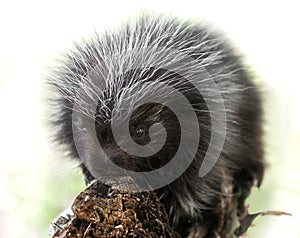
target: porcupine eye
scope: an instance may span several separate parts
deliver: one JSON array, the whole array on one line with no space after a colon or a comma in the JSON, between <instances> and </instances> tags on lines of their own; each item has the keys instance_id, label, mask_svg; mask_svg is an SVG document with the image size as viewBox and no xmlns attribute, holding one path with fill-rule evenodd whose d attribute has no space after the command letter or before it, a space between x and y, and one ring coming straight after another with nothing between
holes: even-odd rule
<instances>
[{"instance_id":1,"label":"porcupine eye","mask_svg":"<svg viewBox=\"0 0 300 238\"><path fill-rule=\"evenodd\" d=\"M138 139L142 138L145 134L145 129L143 127L139 127L135 129L134 137L137 139Z\"/></svg>"},{"instance_id":2,"label":"porcupine eye","mask_svg":"<svg viewBox=\"0 0 300 238\"><path fill-rule=\"evenodd\" d=\"M145 145L150 142L149 131L149 130L148 126L144 125L136 125L138 126L134 126L132 132L132 136L135 142L141 145Z\"/></svg>"}]
</instances>

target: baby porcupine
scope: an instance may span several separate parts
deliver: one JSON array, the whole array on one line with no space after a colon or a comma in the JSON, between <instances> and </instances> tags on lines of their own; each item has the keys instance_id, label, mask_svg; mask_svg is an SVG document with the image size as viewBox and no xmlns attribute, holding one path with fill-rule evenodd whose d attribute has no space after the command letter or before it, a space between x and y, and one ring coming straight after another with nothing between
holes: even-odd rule
<instances>
[{"instance_id":1,"label":"baby porcupine","mask_svg":"<svg viewBox=\"0 0 300 238\"><path fill-rule=\"evenodd\" d=\"M189 228L195 223L204 224L213 219L222 196L221 186L224 175L232 177L235 195L242 205L254 184L260 185L264 172L262 134L262 106L260 94L244 66L240 57L221 36L200 25L172 18L144 16L124 26L117 31L97 34L89 40L75 45L74 49L67 54L49 80L57 93L54 100L58 109L54 122L59 128L56 138L58 142L68 146L72 156L79 160L87 182L107 176L119 176L118 171L103 159L97 147L101 147L105 155L116 165L127 170L121 171L150 172L167 165L180 150L179 163L190 160L187 167L174 179L156 190L168 212L175 230L186 236ZM152 142L163 142L162 146L151 155L130 154L126 149L126 141L131 139L142 148L154 149L148 145ZM206 158L213 151L221 151L214 157L208 157L212 165L204 176L199 176L200 168ZM186 113L176 93L180 93L192 107L194 115ZM212 144L214 134L225 140L220 144ZM212 122L218 120L225 123L224 131ZM121 123L123 117L129 117L129 122L126 126ZM189 143L196 142L196 149L194 153ZM166 134L162 140L154 138L162 133ZM195 133L199 135L199 140L192 138ZM226 117L218 118L219 113L223 113ZM169 109L170 101L176 106ZM185 139L183 133L191 136ZM196 115L196 123L192 118ZM158 123L163 127L155 127ZM179 146L185 141L185 146ZM180 170L179 166L174 171Z\"/></svg>"}]
</instances>

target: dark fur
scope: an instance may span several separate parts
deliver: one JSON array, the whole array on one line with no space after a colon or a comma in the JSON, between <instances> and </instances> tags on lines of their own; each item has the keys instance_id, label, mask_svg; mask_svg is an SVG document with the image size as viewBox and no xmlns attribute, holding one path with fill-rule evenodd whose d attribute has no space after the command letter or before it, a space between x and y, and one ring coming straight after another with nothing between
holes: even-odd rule
<instances>
[{"instance_id":1,"label":"dark fur","mask_svg":"<svg viewBox=\"0 0 300 238\"><path fill-rule=\"evenodd\" d=\"M210 173L201 179L197 174L207 149L211 133L210 129L210 118L205 102L200 94L179 76L171 72L165 72L161 69L154 69L154 74L149 68L149 80L154 80L164 74L164 80L170 83L182 81L182 87L178 87L185 95L197 111L201 134L198 152L193 162L184 174L168 186L162 188L157 191L170 214L174 226L182 235L186 235L189 227L195 222L207 223L215 216L216 208L222 197L221 185L224 173L233 176L234 194L240 201L240 206L244 205L244 201L254 183L261 184L264 169L263 160L262 129L262 106L260 93L242 64L241 59L227 43L223 38L203 27L187 23L180 26L187 29L185 33L176 35L176 30L179 25L178 20L170 20L165 24L166 28L173 30L173 35L161 42L162 46L166 42L174 42L173 47L189 47L207 42L189 55L199 61L199 65L206 59L216 54L215 60L206 65L206 70L212 75L221 74L215 77L215 81L222 91L227 115L227 131L225 144L222 153L218 162ZM62 61L62 66L56 71L50 82L59 93L55 101L59 109L59 113L55 118L55 124L60 126L57 135L57 142L68 145L73 157L78 158L77 151L73 140L72 127L72 113L73 101L69 97L76 93L76 87L80 81L80 77L86 75L90 68L83 62L88 62L92 66L101 56L97 48L101 46L96 36L94 39L79 46L77 44L75 51ZM156 104L140 107L132 119L132 124L146 121L148 117L160 111L155 119L149 119L150 123L157 122L162 122L167 129L168 133L167 141L162 150L141 164L137 158L132 157L121 151L115 143L108 123L104 121L102 117L97 117L97 113L101 115L101 109L95 114L98 139L113 162L128 169L138 171L147 171L164 165L174 154L180 141L180 130L175 116L168 109ZM147 18L140 20L139 34L134 35L136 41L147 32L143 24L147 25ZM137 75L124 72L123 77L118 79L125 85ZM81 166L88 182L94 178L83 163ZM108 47L113 44L115 36L106 35L97 37L106 39ZM87 140L87 152L93 158L93 149ZM159 37L159 33L154 30L150 42ZM114 108L114 98L110 99L109 107ZM156 18L154 25L166 20L164 19ZM187 40L189 44L179 46L179 43ZM139 141L140 144L146 144L148 141ZM67 87L75 89L66 92ZM124 44L129 40L124 37ZM128 38L130 33L130 29L128 28ZM190 208L192 204L196 209ZM189 88L188 92L183 90Z\"/></svg>"}]
</instances>

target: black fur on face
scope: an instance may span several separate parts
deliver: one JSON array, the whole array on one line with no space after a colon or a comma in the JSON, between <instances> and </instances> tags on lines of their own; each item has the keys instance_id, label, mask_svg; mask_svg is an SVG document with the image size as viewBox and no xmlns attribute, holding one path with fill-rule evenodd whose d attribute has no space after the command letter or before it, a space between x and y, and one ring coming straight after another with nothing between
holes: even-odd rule
<instances>
[{"instance_id":1,"label":"black fur on face","mask_svg":"<svg viewBox=\"0 0 300 238\"><path fill-rule=\"evenodd\" d=\"M161 123L165 128L167 132L167 136L166 141L162 149L153 155L148 157L139 157L133 156L125 152L119 147L114 139L110 124L102 121L96 121L96 127L98 139L101 147L107 149L109 158L117 165L125 169L138 172L145 172L159 168L163 166L172 159L177 151L178 146L180 142L180 125L174 113L166 107L156 103L150 103L136 109L132 116L129 126L130 135L135 142L140 145L147 145L151 140L149 133L149 128L157 123ZM155 139L155 137L151 139Z\"/></svg>"},{"instance_id":2,"label":"black fur on face","mask_svg":"<svg viewBox=\"0 0 300 238\"><path fill-rule=\"evenodd\" d=\"M175 113L167 107L158 103L147 103L135 109L130 118L129 129L130 135L137 144L146 145L152 140L157 138L150 138L149 132L150 128L156 124L161 124L166 129L167 135L163 148L153 155L148 157L138 157L128 154L119 147L115 141L109 120L104 120L95 115L95 127L97 131L97 137L101 147L106 149L107 155L116 165L129 170L139 172L145 172L160 168L170 161L176 154L181 138L181 127ZM198 115L199 120L198 124L203 125L200 132L204 134L203 138L209 138L209 116L207 112L201 112L200 104L203 104L201 109L207 109L203 98L191 84L181 76L175 73L162 69L149 69L140 80L154 81L159 78L171 85L174 85L174 89L181 91L193 106ZM101 114L101 102L99 102L96 112ZM125 78L123 87L126 87L127 80ZM131 77L131 73L127 73L125 77ZM114 105L110 104L113 110ZM202 145L202 150L205 148ZM204 118L206 118L205 123Z\"/></svg>"}]
</instances>

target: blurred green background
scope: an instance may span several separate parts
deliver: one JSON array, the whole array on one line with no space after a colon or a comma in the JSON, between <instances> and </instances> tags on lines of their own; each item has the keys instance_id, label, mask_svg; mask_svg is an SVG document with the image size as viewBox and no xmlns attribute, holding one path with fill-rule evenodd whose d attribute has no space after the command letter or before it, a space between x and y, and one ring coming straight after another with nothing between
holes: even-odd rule
<instances>
[{"instance_id":1,"label":"blurred green background","mask_svg":"<svg viewBox=\"0 0 300 238\"><path fill-rule=\"evenodd\" d=\"M0 146L1 150L0 183L0 237L46 237L49 224L60 212L70 205L75 195L84 188L83 179L75 164L65 158L61 151L57 150L50 142L52 130L46 123L51 113L47 105L48 94L42 77L62 51L71 46L72 41L90 35L94 30L117 25L129 16L144 10L171 14L185 18L191 18L208 22L225 32L245 56L248 63L256 73L259 82L265 93L266 120L265 124L266 158L269 164L261 190L255 190L248 201L251 205L250 211L255 212L265 210L279 210L293 213L293 217L259 217L247 237L300 237L300 171L300 79L298 74L300 49L299 8L297 1L186 1L111 1L0 1Z\"/></svg>"}]
</instances>

